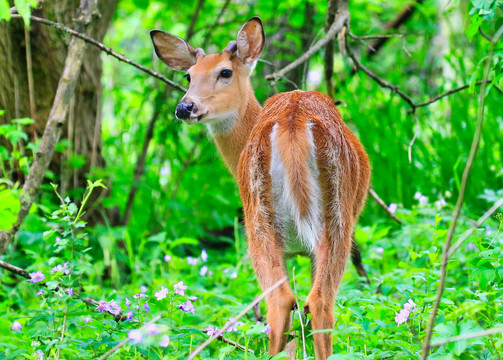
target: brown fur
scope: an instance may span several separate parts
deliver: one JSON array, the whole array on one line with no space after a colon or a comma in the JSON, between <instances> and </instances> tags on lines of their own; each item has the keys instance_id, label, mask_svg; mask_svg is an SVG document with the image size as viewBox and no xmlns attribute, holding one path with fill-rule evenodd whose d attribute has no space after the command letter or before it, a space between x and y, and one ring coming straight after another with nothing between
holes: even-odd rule
<instances>
[{"instance_id":1,"label":"brown fur","mask_svg":"<svg viewBox=\"0 0 503 360\"><path fill-rule=\"evenodd\" d=\"M370 169L368 158L361 144L344 123L337 108L329 98L321 93L297 91L279 94L268 99L263 109L258 104L248 78L264 44L264 36L260 19L252 18L243 27L237 36L237 42L219 54L196 56L194 65L186 69L192 80L184 101L193 102L197 110L196 116L208 122L229 119L224 125L230 127L212 134L229 170L238 180L240 193L243 204L250 256L262 289L266 290L286 275L284 266L285 244L280 224L275 216L270 172L271 156L271 132L277 123L276 144L290 189L301 216L306 216L313 201L310 187L308 159L313 151L309 138L311 131L314 141L316 163L319 173L316 177L321 189L322 227L316 231L320 237L311 256L313 284L304 308L306 313L311 313L313 330L333 329L334 323L333 305L351 250L351 233L364 204L369 185ZM267 321L271 327L270 338L270 354L275 354L285 349L287 337L291 324L291 312L295 299L288 284L284 283L266 297L268 310ZM314 333L316 359L323 360L332 355L332 334ZM223 67L233 70L233 81L219 80L218 75ZM192 49L188 44L177 48L187 52L176 57L191 60ZM159 36L159 46L169 47L171 42L180 43L170 38L166 45ZM162 60L169 65L174 59L166 58ZM170 54L174 51L169 48L162 53ZM227 117L228 112L236 116Z\"/></svg>"}]
</instances>

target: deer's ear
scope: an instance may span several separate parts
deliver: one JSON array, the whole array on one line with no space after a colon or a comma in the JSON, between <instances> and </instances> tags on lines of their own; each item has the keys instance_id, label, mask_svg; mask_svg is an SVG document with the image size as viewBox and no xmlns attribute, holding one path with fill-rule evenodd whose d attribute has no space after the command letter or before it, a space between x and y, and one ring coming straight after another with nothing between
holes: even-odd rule
<instances>
[{"instance_id":1,"label":"deer's ear","mask_svg":"<svg viewBox=\"0 0 503 360\"><path fill-rule=\"evenodd\" d=\"M152 30L150 33L156 54L167 66L173 69L185 71L187 70L196 63L196 50L184 40L178 37L160 30Z\"/></svg>"},{"instance_id":2,"label":"deer's ear","mask_svg":"<svg viewBox=\"0 0 503 360\"><path fill-rule=\"evenodd\" d=\"M237 48L237 56L242 59L243 63L248 66L252 71L261 53L265 43L265 37L262 23L259 17L251 17L243 26L238 33L236 42Z\"/></svg>"}]
</instances>

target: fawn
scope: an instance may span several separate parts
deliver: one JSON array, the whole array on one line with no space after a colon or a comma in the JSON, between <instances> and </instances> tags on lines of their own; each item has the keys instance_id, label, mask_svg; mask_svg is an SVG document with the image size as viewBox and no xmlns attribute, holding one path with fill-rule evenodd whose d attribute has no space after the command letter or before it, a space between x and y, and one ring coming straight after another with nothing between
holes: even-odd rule
<instances>
[{"instance_id":1,"label":"fawn","mask_svg":"<svg viewBox=\"0 0 503 360\"><path fill-rule=\"evenodd\" d=\"M230 172L238 179L240 193L243 204L250 256L262 289L266 290L285 276L285 258L299 253L311 257L312 287L304 307L305 314L311 313L312 330L332 329L334 325L333 309L336 295L351 251L351 237L355 223L363 207L369 186L370 170L368 157L362 145L344 123L337 108L329 97L317 92L294 91L275 95L268 99L262 109L255 96L249 78L264 47L265 37L261 20L254 16L244 24L237 36L221 53L206 55L202 49L195 49L182 39L162 31L152 30L151 35L157 56L172 69L186 71L189 89L176 108L175 115L189 124L201 123L206 124ZM295 299L286 281L267 296L267 321L270 326L270 355L276 354L284 349L291 324L291 311L295 304ZM332 335L328 333L314 333L315 358L325 359L332 354Z\"/></svg>"}]
</instances>

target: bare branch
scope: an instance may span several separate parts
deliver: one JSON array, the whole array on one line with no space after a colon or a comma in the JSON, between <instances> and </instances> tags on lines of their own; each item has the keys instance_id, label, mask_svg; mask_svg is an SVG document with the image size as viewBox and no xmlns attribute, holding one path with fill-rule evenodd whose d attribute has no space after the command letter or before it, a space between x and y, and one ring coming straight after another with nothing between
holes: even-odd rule
<instances>
[{"instance_id":1,"label":"bare branch","mask_svg":"<svg viewBox=\"0 0 503 360\"><path fill-rule=\"evenodd\" d=\"M185 41L189 42L192 37L194 33L194 28L196 23L199 16L200 10L202 9L205 0L198 0L195 11L191 19L190 24L188 28L186 37Z\"/></svg>"},{"instance_id":2,"label":"bare branch","mask_svg":"<svg viewBox=\"0 0 503 360\"><path fill-rule=\"evenodd\" d=\"M450 343L458 341L464 340L496 334L503 333L503 327L497 327L487 330L486 330L475 332L460 335L448 338L431 344L431 347L436 347L444 345Z\"/></svg>"},{"instance_id":3,"label":"bare branch","mask_svg":"<svg viewBox=\"0 0 503 360\"><path fill-rule=\"evenodd\" d=\"M352 60L354 64L357 68L365 73L375 81L382 87L387 88L396 93L401 97L414 109L416 107L414 103L411 98L399 89L397 85L392 84L378 76L364 65L360 61L355 54L351 49L346 41L346 49L349 56Z\"/></svg>"},{"instance_id":4,"label":"bare branch","mask_svg":"<svg viewBox=\"0 0 503 360\"><path fill-rule=\"evenodd\" d=\"M466 89L470 87L470 86L471 85L467 84L450 90L434 97L425 102L414 104L414 108L426 106L430 105L430 104L439 100L445 97ZM484 83L488 83L492 82L492 78L488 80L481 80L476 82L475 85L480 85ZM412 109L408 111L411 113Z\"/></svg>"},{"instance_id":5,"label":"bare branch","mask_svg":"<svg viewBox=\"0 0 503 360\"><path fill-rule=\"evenodd\" d=\"M378 195L372 188L369 188L369 195L376 201L378 205L386 211L389 216L399 224L402 225L402 221L398 218L397 219L396 215L389 210L387 205L386 204Z\"/></svg>"},{"instance_id":6,"label":"bare branch","mask_svg":"<svg viewBox=\"0 0 503 360\"><path fill-rule=\"evenodd\" d=\"M133 66L154 77L155 77L171 86L172 87L180 91L184 92L188 91L184 87L160 74L151 70L146 67L135 62L115 52L110 48L106 46L98 41L82 33L69 28L62 25L58 23L45 19L33 16L30 16L31 20L37 22L52 26L82 40L99 48L99 49L121 61ZM14 14L10 16L13 18L21 18L21 15Z\"/></svg>"},{"instance_id":7,"label":"bare branch","mask_svg":"<svg viewBox=\"0 0 503 360\"><path fill-rule=\"evenodd\" d=\"M477 118L477 123L468 159L464 169L459 193L455 209L453 214L453 218L449 227L446 240L443 248L441 268L440 281L434 305L433 306L427 331L423 344L422 360L426 360L431 346L430 342L439 305L444 291L447 272L447 265L449 257L449 251L460 214L469 175L479 146L484 118L484 113L486 81L481 84L479 96L479 104ZM492 61L495 43L494 42L486 59L484 71L483 79L487 80L489 73ZM503 26L501 26L494 37L497 39L503 34Z\"/></svg>"},{"instance_id":8,"label":"bare branch","mask_svg":"<svg viewBox=\"0 0 503 360\"><path fill-rule=\"evenodd\" d=\"M237 315L235 317L236 320L238 320L257 304L265 297L268 295L288 279L285 277L273 284L273 285L259 296L247 306ZM228 326L224 326L216 334L205 341L194 350L187 358L187 360L192 360L217 337L221 336L226 330L227 330Z\"/></svg>"},{"instance_id":9,"label":"bare branch","mask_svg":"<svg viewBox=\"0 0 503 360\"><path fill-rule=\"evenodd\" d=\"M490 209L486 211L483 216L479 218L471 228L459 238L457 242L449 249L448 256L450 257L461 245L467 238L471 236L476 229L477 229L501 206L503 205L503 198L500 198Z\"/></svg>"},{"instance_id":10,"label":"bare branch","mask_svg":"<svg viewBox=\"0 0 503 360\"><path fill-rule=\"evenodd\" d=\"M0 260L0 267L26 279L31 279L30 273L24 269L15 266L11 264L4 261ZM83 298L77 293L75 291L72 296L79 299L88 305L95 307L95 308L99 306L99 302L89 297ZM106 310L106 311L112 315L114 315L115 321L122 321L126 320L126 316L121 313L117 315L113 314ZM39 286L45 287L48 286L44 283L39 283ZM57 288L51 290L56 291L60 290L58 286Z\"/></svg>"},{"instance_id":11,"label":"bare branch","mask_svg":"<svg viewBox=\"0 0 503 360\"><path fill-rule=\"evenodd\" d=\"M313 55L317 52L331 40L341 31L343 26L349 21L349 13L347 5L347 0L340 0L340 5L336 14L335 19L326 35L315 44L311 47L300 57L293 62L286 66L280 70L273 73L267 76L266 75L266 79L271 80L273 83L290 71L302 64L306 61Z\"/></svg>"},{"instance_id":12,"label":"bare branch","mask_svg":"<svg viewBox=\"0 0 503 360\"><path fill-rule=\"evenodd\" d=\"M417 4L421 4L424 0L414 0L401 11L393 20L386 24L384 28L387 30L393 29L395 30L399 28L403 24L409 20L415 12ZM370 44L371 50L369 50L367 54L368 54L369 58L376 54L384 44L388 41L389 37L380 37Z\"/></svg>"},{"instance_id":13,"label":"bare branch","mask_svg":"<svg viewBox=\"0 0 503 360\"><path fill-rule=\"evenodd\" d=\"M222 7L214 22L211 26L206 33L202 46L203 50L206 47L209 41L210 37L213 33L214 29L220 24L220 21L227 8L230 3L230 0L225 0L225 2Z\"/></svg>"}]
</instances>

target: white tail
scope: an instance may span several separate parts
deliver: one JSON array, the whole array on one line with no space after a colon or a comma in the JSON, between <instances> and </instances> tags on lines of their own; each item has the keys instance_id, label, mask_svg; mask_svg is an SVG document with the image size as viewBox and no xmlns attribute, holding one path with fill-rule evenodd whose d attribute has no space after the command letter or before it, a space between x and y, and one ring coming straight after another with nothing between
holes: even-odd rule
<instances>
[{"instance_id":1,"label":"white tail","mask_svg":"<svg viewBox=\"0 0 503 360\"><path fill-rule=\"evenodd\" d=\"M284 256L297 253L310 256L315 265L312 288L304 307L306 313L312 313L312 330L331 329L334 324L333 304L351 249L351 235L357 219L363 207L369 184L370 168L367 155L359 141L346 126L331 99L321 93L297 91L275 95L267 100L262 110L256 99L248 79L263 49L265 38L260 18L253 17L240 29L235 42L231 42L221 53L207 55L200 49L195 49L178 37L157 30L150 32L157 55L171 68L186 71L190 82L189 89L176 108L176 116L188 123L203 123L207 125L231 173L238 179L241 198L243 203L250 255L261 286L265 290L284 277ZM270 353L275 354L283 350L286 344L286 335L290 329L290 313L296 301L288 285L282 284L267 297L267 320L271 327L270 338ZM332 338L330 334L314 333L316 359L325 359L332 354Z\"/></svg>"}]
</instances>

